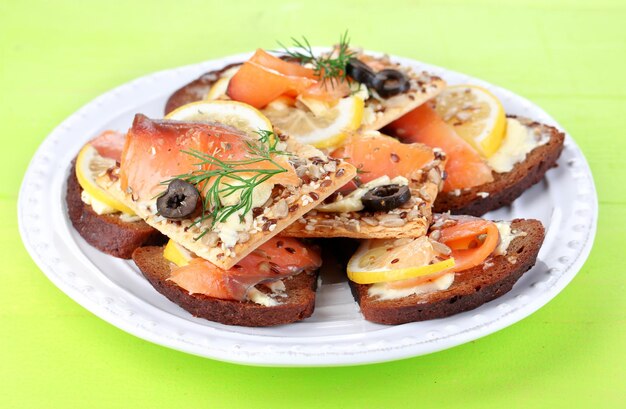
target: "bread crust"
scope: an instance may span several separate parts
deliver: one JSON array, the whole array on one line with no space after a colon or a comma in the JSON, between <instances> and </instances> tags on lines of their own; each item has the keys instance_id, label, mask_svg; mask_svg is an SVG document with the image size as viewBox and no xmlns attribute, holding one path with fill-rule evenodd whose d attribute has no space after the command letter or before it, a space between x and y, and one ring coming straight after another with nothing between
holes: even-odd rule
<instances>
[{"instance_id":1,"label":"bread crust","mask_svg":"<svg viewBox=\"0 0 626 409\"><path fill-rule=\"evenodd\" d=\"M515 238L510 244L506 255L491 257L483 264L456 274L453 284L446 290L420 295L413 295L399 299L379 301L368 296L369 285L350 283L353 296L358 303L364 316L368 321L392 325L441 318L474 309L487 302L499 297L508 292L522 275L534 265L545 235L545 230L539 220L525 219L512 220L511 229L526 232L525 236Z\"/></svg>"},{"instance_id":2,"label":"bread crust","mask_svg":"<svg viewBox=\"0 0 626 409\"><path fill-rule=\"evenodd\" d=\"M502 173L493 172L493 181L479 186L454 192L447 192L439 194L434 204L434 211L442 213L450 210L452 214L480 216L490 211L510 204L529 188L543 179L546 172L550 169L557 166L557 161L563 149L564 134L554 127L536 122L526 118L510 116L517 119L524 125L545 135L549 136L548 142L536 148L529 153L524 161L517 163L510 172Z\"/></svg>"},{"instance_id":3,"label":"bread crust","mask_svg":"<svg viewBox=\"0 0 626 409\"><path fill-rule=\"evenodd\" d=\"M307 318L313 313L315 302L315 291L317 283L317 274L302 273L284 280L287 296L282 303L276 306L268 307L249 301L222 300L199 294L191 294L171 281L167 280L171 272L170 264L163 256L163 247L150 246L138 248L133 254L133 259L145 277L157 291L193 315L198 317L228 325L235 325L255 327L273 326L291 323Z\"/></svg>"},{"instance_id":4,"label":"bread crust","mask_svg":"<svg viewBox=\"0 0 626 409\"><path fill-rule=\"evenodd\" d=\"M130 259L134 250L139 247L144 245L164 243L165 239L159 232L142 221L130 222L124 222L116 215L98 215L90 206L85 204L81 198L82 189L76 177L74 161L67 180L66 201L69 218L77 232L92 246L105 253L119 258Z\"/></svg>"}]
</instances>

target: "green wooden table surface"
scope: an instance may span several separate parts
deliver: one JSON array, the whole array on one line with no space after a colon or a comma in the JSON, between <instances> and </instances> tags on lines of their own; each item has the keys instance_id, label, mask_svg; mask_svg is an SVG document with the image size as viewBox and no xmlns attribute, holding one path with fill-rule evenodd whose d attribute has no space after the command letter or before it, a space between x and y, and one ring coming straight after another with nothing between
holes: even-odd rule
<instances>
[{"instance_id":1,"label":"green wooden table surface","mask_svg":"<svg viewBox=\"0 0 626 409\"><path fill-rule=\"evenodd\" d=\"M0 248L2 262L0 296L0 408L210 407L215 408L313 407L570 408L613 408L626 406L626 269L623 262L626 213L624 118L626 111L626 3L622 1L410 1L261 1L249 4L239 1L116 1L88 2L7 0L0 2L0 135L3 145L0 167L6 181L0 188ZM49 282L32 261L20 241L16 218L16 199L21 178L34 151L49 132L73 111L108 89L150 72L262 47L274 48L277 40L288 41L290 36L305 34L316 44L330 44L347 28L355 44L436 64L482 78L521 94L545 108L570 132L585 154L593 170L600 201L598 236L587 263L568 287L544 308L513 326L482 339L439 353L384 364L337 368L264 368L239 366L196 357L161 347L131 336L87 312Z\"/></svg>"}]
</instances>

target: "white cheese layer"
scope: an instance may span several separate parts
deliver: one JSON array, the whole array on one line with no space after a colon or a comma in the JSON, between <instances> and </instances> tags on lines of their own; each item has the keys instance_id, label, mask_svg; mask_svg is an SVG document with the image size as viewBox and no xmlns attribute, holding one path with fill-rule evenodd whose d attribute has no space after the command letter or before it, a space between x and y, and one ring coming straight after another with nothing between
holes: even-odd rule
<instances>
[{"instance_id":1,"label":"white cheese layer","mask_svg":"<svg viewBox=\"0 0 626 409\"><path fill-rule=\"evenodd\" d=\"M240 232L248 231L252 225L252 210L243 215L243 208L242 210L229 216L224 222L219 222L215 224L214 230L226 247L234 247L238 241L238 236ZM255 187L252 193L252 204L251 209L262 206L270 198L274 184L269 182L265 182ZM221 194L220 199L224 206L230 206L237 205L241 200L239 194L232 194L228 196ZM237 182L229 179L228 183L232 185L238 184Z\"/></svg>"},{"instance_id":2,"label":"white cheese layer","mask_svg":"<svg viewBox=\"0 0 626 409\"><path fill-rule=\"evenodd\" d=\"M511 171L516 164L523 161L530 152L537 147L547 142L549 138L537 138L532 130L520 123L517 119L511 118L507 118L507 123L506 134L499 149L490 157L486 159L488 164L495 172L502 173Z\"/></svg>"},{"instance_id":3,"label":"white cheese layer","mask_svg":"<svg viewBox=\"0 0 626 409\"><path fill-rule=\"evenodd\" d=\"M316 210L323 212L345 212L360 211L364 209L364 206L361 200L364 195L370 190L376 187L393 184L408 186L408 181L405 177L399 176L392 179L385 175L364 184L343 198L334 202L317 206Z\"/></svg>"},{"instance_id":4,"label":"white cheese layer","mask_svg":"<svg viewBox=\"0 0 626 409\"><path fill-rule=\"evenodd\" d=\"M527 233L523 231L513 232L511 228L511 224L508 222L495 222L496 226L498 229L500 236L500 241L494 253L496 255L506 255L508 248L510 244L515 238L520 237L526 236Z\"/></svg>"},{"instance_id":5,"label":"white cheese layer","mask_svg":"<svg viewBox=\"0 0 626 409\"><path fill-rule=\"evenodd\" d=\"M120 212L112 207L94 198L90 195L84 190L81 193L81 200L86 204L91 206L95 213L99 215L110 214Z\"/></svg>"},{"instance_id":6,"label":"white cheese layer","mask_svg":"<svg viewBox=\"0 0 626 409\"><path fill-rule=\"evenodd\" d=\"M420 295L448 289L454 281L455 273L447 273L437 279L412 287L401 289L392 289L388 288L387 283L378 283L371 285L368 291L368 295L379 300L387 300L403 298L412 295Z\"/></svg>"},{"instance_id":7,"label":"white cheese layer","mask_svg":"<svg viewBox=\"0 0 626 409\"><path fill-rule=\"evenodd\" d=\"M81 193L81 200L86 204L92 207L95 213L99 215L114 214L118 214L121 221L126 222L134 222L142 220L139 216L128 214L120 211L94 198L85 191L83 190Z\"/></svg>"}]
</instances>

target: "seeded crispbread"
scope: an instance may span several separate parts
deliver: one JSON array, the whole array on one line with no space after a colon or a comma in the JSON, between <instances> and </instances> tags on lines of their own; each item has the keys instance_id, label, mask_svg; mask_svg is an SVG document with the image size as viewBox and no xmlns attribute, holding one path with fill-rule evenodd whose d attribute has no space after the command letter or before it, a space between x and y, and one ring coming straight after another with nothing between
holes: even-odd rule
<instances>
[{"instance_id":1,"label":"seeded crispbread","mask_svg":"<svg viewBox=\"0 0 626 409\"><path fill-rule=\"evenodd\" d=\"M249 301L223 300L200 294L191 294L168 279L171 273L171 264L163 256L163 247L148 246L137 249L133 254L133 259L142 273L155 289L170 300L189 312L194 316L228 325L236 325L257 327L278 325L292 323L308 317L313 313L315 302L315 292L317 281L317 274L303 272L295 276L289 277L282 280L285 285L285 297L278 298L280 304L273 306L265 306ZM257 289L263 292L267 291L260 284Z\"/></svg>"},{"instance_id":2,"label":"seeded crispbread","mask_svg":"<svg viewBox=\"0 0 626 409\"><path fill-rule=\"evenodd\" d=\"M342 237L360 239L419 237L425 235L432 220L432 206L443 184L442 176L445 165L445 155L438 150L434 150L434 159L420 169L416 169L408 178L411 197L410 201L398 208L385 212L370 212L364 211L339 213L314 210L306 214L284 230L280 235L303 238L329 238Z\"/></svg>"},{"instance_id":3,"label":"seeded crispbread","mask_svg":"<svg viewBox=\"0 0 626 409\"><path fill-rule=\"evenodd\" d=\"M67 180L66 201L69 218L77 232L92 246L105 253L119 258L130 259L134 250L143 245L152 245L164 243L165 239L159 231L153 228L141 220L128 222L120 219L119 215L113 214L98 215L91 206L84 203L80 197L83 190L77 180L74 163L73 163Z\"/></svg>"},{"instance_id":4,"label":"seeded crispbread","mask_svg":"<svg viewBox=\"0 0 626 409\"><path fill-rule=\"evenodd\" d=\"M365 102L365 110L362 130L378 130L411 111L427 101L435 97L445 88L446 84L444 80L425 71L415 72L412 68L392 61L389 56L374 57L358 51L356 57L369 64L376 67L375 72L384 69L393 69L405 73L409 79L410 88L407 92L388 98L382 98L377 95L374 90L370 89L370 97Z\"/></svg>"},{"instance_id":5,"label":"seeded crispbread","mask_svg":"<svg viewBox=\"0 0 626 409\"><path fill-rule=\"evenodd\" d=\"M115 170L97 179L99 185L130 208L148 224L199 256L224 269L229 269L245 256L291 224L353 178L356 174L356 169L347 162L326 157L322 152L308 145L303 145L284 135L280 135L291 155L289 161L300 161L296 172L304 183L298 188L287 187L281 191L282 197L274 197L273 203L266 203L254 217L252 230L248 232L246 240L240 238L232 249L220 244L217 234L209 232L200 239L194 239L210 227L211 221L207 221L202 224L193 224L192 220L168 220L156 213L156 199L141 203L133 201L131 194L122 191ZM311 178L303 179L309 167L314 167L322 172L318 174L319 178Z\"/></svg>"},{"instance_id":6,"label":"seeded crispbread","mask_svg":"<svg viewBox=\"0 0 626 409\"><path fill-rule=\"evenodd\" d=\"M554 127L537 122L524 117L508 116L517 119L524 125L531 129L538 138L547 138L547 142L537 147L528 154L523 162L517 163L510 172L502 173L493 172L494 181L471 188L458 190L439 194L434 206L436 212L444 212L449 211L454 214L481 216L487 212L510 204L529 188L540 181L548 170L557 166L557 161L563 149L564 134Z\"/></svg>"},{"instance_id":7,"label":"seeded crispbread","mask_svg":"<svg viewBox=\"0 0 626 409\"><path fill-rule=\"evenodd\" d=\"M423 103L439 94L445 87L445 82L440 78L424 71L416 72L408 67L392 62L388 56L374 57L358 52L357 57L365 61L376 65L377 71L383 69L393 69L402 71L408 76L411 88L406 92L386 99L373 95L365 101L365 110L363 126L363 130L378 130L398 118L414 109ZM228 70L242 63L228 65L221 69L208 72L195 80L185 85L173 93L168 100L165 107L165 115L183 105L204 99L213 84Z\"/></svg>"},{"instance_id":8,"label":"seeded crispbread","mask_svg":"<svg viewBox=\"0 0 626 409\"><path fill-rule=\"evenodd\" d=\"M480 265L456 274L454 281L448 289L420 295L413 295L399 299L379 300L368 295L369 285L350 283L353 294L365 318L373 322L390 325L441 318L476 308L485 303L499 297L508 292L522 275L534 265L546 232L538 220L526 219L516 219L511 222L512 232L524 232L525 234L512 240L505 255L491 256Z\"/></svg>"}]
</instances>

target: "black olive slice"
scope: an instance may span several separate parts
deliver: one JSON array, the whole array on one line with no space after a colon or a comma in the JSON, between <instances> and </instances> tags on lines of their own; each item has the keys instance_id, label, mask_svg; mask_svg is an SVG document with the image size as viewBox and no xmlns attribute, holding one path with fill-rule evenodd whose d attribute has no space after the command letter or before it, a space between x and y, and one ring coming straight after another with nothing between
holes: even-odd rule
<instances>
[{"instance_id":1,"label":"black olive slice","mask_svg":"<svg viewBox=\"0 0 626 409\"><path fill-rule=\"evenodd\" d=\"M410 199L411 195L410 189L405 185L390 184L390 185L379 186L370 190L364 195L362 196L361 200L366 210L371 211L388 211L396 208L407 202Z\"/></svg>"},{"instance_id":2,"label":"black olive slice","mask_svg":"<svg viewBox=\"0 0 626 409\"><path fill-rule=\"evenodd\" d=\"M366 64L362 62L356 58L351 58L348 62L346 66L346 75L358 82L369 86L374 78L375 74L373 70Z\"/></svg>"},{"instance_id":3,"label":"black olive slice","mask_svg":"<svg viewBox=\"0 0 626 409\"><path fill-rule=\"evenodd\" d=\"M397 70L391 69L385 69L377 72L371 83L372 86L382 98L387 98L406 92L410 89L410 83L408 77L403 73Z\"/></svg>"},{"instance_id":4,"label":"black olive slice","mask_svg":"<svg viewBox=\"0 0 626 409\"><path fill-rule=\"evenodd\" d=\"M200 200L200 196L198 191L194 185L181 179L173 179L168 185L167 189L164 194L157 199L157 210L160 215L168 219L183 219L192 216L198 207Z\"/></svg>"}]
</instances>

